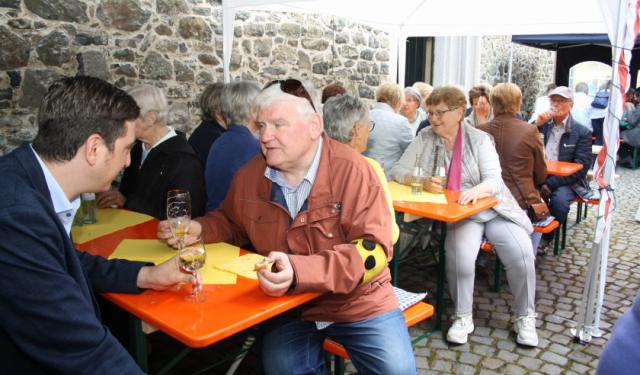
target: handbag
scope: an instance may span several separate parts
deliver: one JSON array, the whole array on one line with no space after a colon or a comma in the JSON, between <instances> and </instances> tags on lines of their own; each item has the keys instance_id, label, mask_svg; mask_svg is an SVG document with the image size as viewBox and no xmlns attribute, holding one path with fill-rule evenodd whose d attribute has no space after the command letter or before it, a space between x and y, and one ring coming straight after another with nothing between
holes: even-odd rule
<instances>
[{"instance_id":1,"label":"handbag","mask_svg":"<svg viewBox=\"0 0 640 375\"><path fill-rule=\"evenodd\" d=\"M549 217L550 213L549 209L546 203L542 200L537 203L528 204L527 211L527 215L532 222L537 222L542 221Z\"/></svg>"},{"instance_id":2,"label":"handbag","mask_svg":"<svg viewBox=\"0 0 640 375\"><path fill-rule=\"evenodd\" d=\"M603 109L607 108L609 100L609 93L605 90L601 90L596 93L596 95L591 104L592 107L600 109Z\"/></svg>"}]
</instances>

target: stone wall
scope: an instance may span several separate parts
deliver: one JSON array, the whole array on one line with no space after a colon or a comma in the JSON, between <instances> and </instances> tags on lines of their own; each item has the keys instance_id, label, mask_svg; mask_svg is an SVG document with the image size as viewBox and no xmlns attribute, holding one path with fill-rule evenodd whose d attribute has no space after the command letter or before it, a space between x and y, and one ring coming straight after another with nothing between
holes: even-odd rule
<instances>
[{"instance_id":1,"label":"stone wall","mask_svg":"<svg viewBox=\"0 0 640 375\"><path fill-rule=\"evenodd\" d=\"M546 84L554 81L555 52L538 49L517 44L513 44L512 82L520 87L523 93L523 100L522 111L532 111L535 100L544 90ZM481 67L481 80L492 85L503 82L507 82L510 47L510 36L488 36L482 38Z\"/></svg>"},{"instance_id":2,"label":"stone wall","mask_svg":"<svg viewBox=\"0 0 640 375\"><path fill-rule=\"evenodd\" d=\"M182 130L189 131L200 122L197 97L207 84L222 80L222 14L219 0L0 0L0 129L0 154L4 154L35 135L35 116L38 105L49 84L58 77L82 74L100 77L124 88L141 83L150 83L164 88L172 106L170 124ZM236 16L234 45L230 67L232 78L253 79L263 84L275 78L292 77L307 79L320 87L333 82L340 82L352 92L373 100L376 87L389 78L388 36L384 33L340 18L292 14L255 12L238 12Z\"/></svg>"}]
</instances>

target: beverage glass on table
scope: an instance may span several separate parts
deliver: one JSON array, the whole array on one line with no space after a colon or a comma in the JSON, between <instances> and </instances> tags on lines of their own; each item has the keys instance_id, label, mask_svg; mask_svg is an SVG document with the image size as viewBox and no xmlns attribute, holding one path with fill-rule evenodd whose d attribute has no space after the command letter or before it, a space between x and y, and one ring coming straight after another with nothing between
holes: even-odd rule
<instances>
[{"instance_id":1,"label":"beverage glass on table","mask_svg":"<svg viewBox=\"0 0 640 375\"><path fill-rule=\"evenodd\" d=\"M172 234L176 238L178 246L178 250L181 250L184 245L184 241L187 235L191 217L190 191L178 189L170 190L167 195L167 218Z\"/></svg>"},{"instance_id":2,"label":"beverage glass on table","mask_svg":"<svg viewBox=\"0 0 640 375\"><path fill-rule=\"evenodd\" d=\"M205 264L206 260L206 252L203 240L199 239L197 241L190 245L183 247L179 252L179 258L180 268L184 271L191 274L194 277L195 281L191 289L191 293L184 297L186 301L193 302L200 302L206 300L206 296L202 292L202 286L199 271Z\"/></svg>"}]
</instances>

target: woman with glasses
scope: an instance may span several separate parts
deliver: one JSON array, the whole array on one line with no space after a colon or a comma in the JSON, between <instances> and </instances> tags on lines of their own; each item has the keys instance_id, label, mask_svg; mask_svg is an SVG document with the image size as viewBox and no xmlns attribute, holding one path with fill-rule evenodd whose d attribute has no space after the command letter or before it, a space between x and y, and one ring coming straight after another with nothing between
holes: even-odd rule
<instances>
[{"instance_id":1,"label":"woman with glasses","mask_svg":"<svg viewBox=\"0 0 640 375\"><path fill-rule=\"evenodd\" d=\"M446 190L461 192L456 202L462 205L473 204L481 197L494 196L499 204L464 220L448 224L445 243L447 280L455 307L455 315L447 336L449 342L462 344L467 342L468 336L474 329L472 315L475 262L484 235L494 245L497 255L504 265L511 291L514 295L513 309L516 315L514 329L517 334L517 343L537 347L538 339L535 327L535 279L534 258L529 235L532 231L531 223L502 180L499 158L489 135L463 122L464 110L466 102L463 92L454 87L441 87L435 89L427 100L428 114L432 126L419 133L390 173L397 182L407 183L419 154L418 164L427 172L442 169L446 170ZM443 192L438 180L428 177L424 183L425 190L434 193Z\"/></svg>"}]
</instances>

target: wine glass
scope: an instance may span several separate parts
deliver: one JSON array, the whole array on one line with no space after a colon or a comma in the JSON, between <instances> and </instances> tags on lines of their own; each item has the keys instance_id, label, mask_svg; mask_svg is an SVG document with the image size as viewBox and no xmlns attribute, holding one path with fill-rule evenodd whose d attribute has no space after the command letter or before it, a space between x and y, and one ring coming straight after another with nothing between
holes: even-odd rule
<instances>
[{"instance_id":1,"label":"wine glass","mask_svg":"<svg viewBox=\"0 0 640 375\"><path fill-rule=\"evenodd\" d=\"M191 204L189 191L178 189L170 190L167 194L167 217L172 234L176 238L179 251L184 245L184 241L187 235L191 217Z\"/></svg>"},{"instance_id":2,"label":"wine glass","mask_svg":"<svg viewBox=\"0 0 640 375\"><path fill-rule=\"evenodd\" d=\"M189 273L194 277L195 281L192 287L191 293L184 297L186 301L193 302L199 302L203 301L207 298L202 292L202 286L199 271L204 265L206 260L206 251L202 239L198 238L194 243L179 250L179 262L182 270Z\"/></svg>"}]
</instances>

